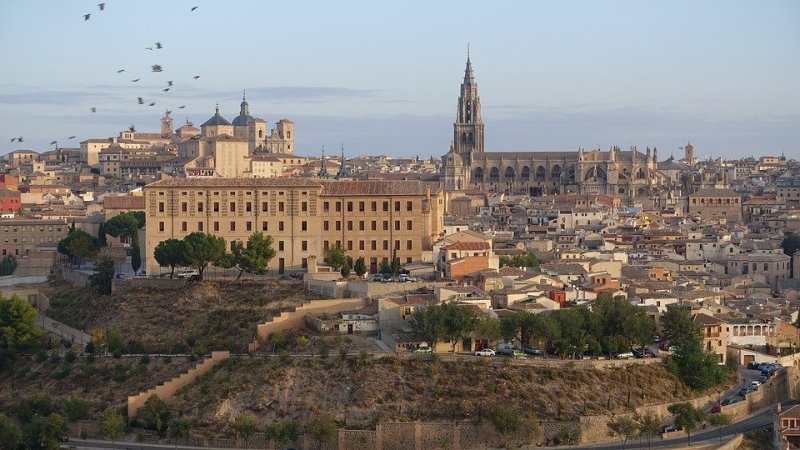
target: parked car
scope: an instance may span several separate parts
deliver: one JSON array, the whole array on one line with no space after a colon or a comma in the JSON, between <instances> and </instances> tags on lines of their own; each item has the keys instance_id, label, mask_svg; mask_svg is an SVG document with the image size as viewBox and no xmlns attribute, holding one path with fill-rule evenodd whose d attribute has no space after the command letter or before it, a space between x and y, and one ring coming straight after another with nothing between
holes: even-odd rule
<instances>
[{"instance_id":1,"label":"parked car","mask_svg":"<svg viewBox=\"0 0 800 450\"><path fill-rule=\"evenodd\" d=\"M746 387L742 387L739 391L739 395L744 397L745 396L750 393L753 392L752 388L749 386L744 386Z\"/></svg>"},{"instance_id":2,"label":"parked car","mask_svg":"<svg viewBox=\"0 0 800 450\"><path fill-rule=\"evenodd\" d=\"M382 279L383 282L390 282L394 281L393 278L394 277L390 274L383 274Z\"/></svg>"},{"instance_id":3,"label":"parked car","mask_svg":"<svg viewBox=\"0 0 800 450\"><path fill-rule=\"evenodd\" d=\"M769 377L764 375L760 375L757 380L762 384L766 382L767 381Z\"/></svg>"},{"instance_id":4,"label":"parked car","mask_svg":"<svg viewBox=\"0 0 800 450\"><path fill-rule=\"evenodd\" d=\"M632 352L625 352L617 355L617 358L620 359L627 359L634 358L634 353Z\"/></svg>"},{"instance_id":5,"label":"parked car","mask_svg":"<svg viewBox=\"0 0 800 450\"><path fill-rule=\"evenodd\" d=\"M511 354L510 356L514 358L525 358L526 356L526 354L524 352L517 349L514 349Z\"/></svg>"},{"instance_id":6,"label":"parked car","mask_svg":"<svg viewBox=\"0 0 800 450\"><path fill-rule=\"evenodd\" d=\"M671 342L667 340L665 341L663 341L659 342L659 349L661 350L665 350L665 351L671 346Z\"/></svg>"},{"instance_id":7,"label":"parked car","mask_svg":"<svg viewBox=\"0 0 800 450\"><path fill-rule=\"evenodd\" d=\"M523 350L524 353L531 355L539 356L543 354L542 350L532 346L525 346Z\"/></svg>"},{"instance_id":8,"label":"parked car","mask_svg":"<svg viewBox=\"0 0 800 450\"><path fill-rule=\"evenodd\" d=\"M737 402L739 400L734 397L730 397L730 398L723 399L721 404L724 406L732 404Z\"/></svg>"},{"instance_id":9,"label":"parked car","mask_svg":"<svg viewBox=\"0 0 800 450\"><path fill-rule=\"evenodd\" d=\"M755 380L751 382L750 386L754 392L755 391L758 390L758 389L761 384L761 382L757 380Z\"/></svg>"},{"instance_id":10,"label":"parked car","mask_svg":"<svg viewBox=\"0 0 800 450\"><path fill-rule=\"evenodd\" d=\"M759 363L754 362L750 362L749 364L748 362L747 369L750 370L758 370Z\"/></svg>"},{"instance_id":11,"label":"parked car","mask_svg":"<svg viewBox=\"0 0 800 450\"><path fill-rule=\"evenodd\" d=\"M415 282L418 280L417 279L407 274L400 274L398 278L398 281L401 282Z\"/></svg>"},{"instance_id":12,"label":"parked car","mask_svg":"<svg viewBox=\"0 0 800 450\"><path fill-rule=\"evenodd\" d=\"M502 343L497 345L497 354L509 356L513 354L514 350L518 350L510 343Z\"/></svg>"},{"instance_id":13,"label":"parked car","mask_svg":"<svg viewBox=\"0 0 800 450\"><path fill-rule=\"evenodd\" d=\"M720 413L721 411L721 407L720 403L714 403L710 409L710 413L715 414Z\"/></svg>"},{"instance_id":14,"label":"parked car","mask_svg":"<svg viewBox=\"0 0 800 450\"><path fill-rule=\"evenodd\" d=\"M661 337L657 335L653 336L653 342L655 343L659 343L661 341Z\"/></svg>"},{"instance_id":15,"label":"parked car","mask_svg":"<svg viewBox=\"0 0 800 450\"><path fill-rule=\"evenodd\" d=\"M667 425L661 428L662 433L667 433L681 430L683 428L673 424L669 425Z\"/></svg>"},{"instance_id":16,"label":"parked car","mask_svg":"<svg viewBox=\"0 0 800 450\"><path fill-rule=\"evenodd\" d=\"M117 279L125 279L126 277L127 276L123 273L118 273L116 276Z\"/></svg>"},{"instance_id":17,"label":"parked car","mask_svg":"<svg viewBox=\"0 0 800 450\"><path fill-rule=\"evenodd\" d=\"M495 356L495 351L489 348L484 349L474 352L475 356Z\"/></svg>"},{"instance_id":18,"label":"parked car","mask_svg":"<svg viewBox=\"0 0 800 450\"><path fill-rule=\"evenodd\" d=\"M383 281L383 275L379 273L373 274L372 281L376 281L378 282Z\"/></svg>"},{"instance_id":19,"label":"parked car","mask_svg":"<svg viewBox=\"0 0 800 450\"><path fill-rule=\"evenodd\" d=\"M414 353L421 353L428 354L432 353L432 349L429 347L419 347L413 350Z\"/></svg>"},{"instance_id":20,"label":"parked car","mask_svg":"<svg viewBox=\"0 0 800 450\"><path fill-rule=\"evenodd\" d=\"M179 272L177 276L179 278L191 278L194 276L199 276L199 272L196 270L185 270L180 272Z\"/></svg>"}]
</instances>

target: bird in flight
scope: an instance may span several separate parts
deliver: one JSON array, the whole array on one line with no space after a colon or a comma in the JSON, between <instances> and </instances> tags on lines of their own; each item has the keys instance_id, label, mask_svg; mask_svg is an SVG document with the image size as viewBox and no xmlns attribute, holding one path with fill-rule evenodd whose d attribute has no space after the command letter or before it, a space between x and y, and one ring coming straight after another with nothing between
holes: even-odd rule
<instances>
[{"instance_id":1,"label":"bird in flight","mask_svg":"<svg viewBox=\"0 0 800 450\"><path fill-rule=\"evenodd\" d=\"M136 79L131 80L131 82L137 82L141 80L138 78Z\"/></svg>"},{"instance_id":2,"label":"bird in flight","mask_svg":"<svg viewBox=\"0 0 800 450\"><path fill-rule=\"evenodd\" d=\"M173 112L170 110L166 110L166 115L167 115Z\"/></svg>"},{"instance_id":3,"label":"bird in flight","mask_svg":"<svg viewBox=\"0 0 800 450\"><path fill-rule=\"evenodd\" d=\"M55 141L50 141L52 142L48 145L56 145L57 143L57 141L53 140Z\"/></svg>"},{"instance_id":4,"label":"bird in flight","mask_svg":"<svg viewBox=\"0 0 800 450\"><path fill-rule=\"evenodd\" d=\"M152 71L155 72L162 72L162 67L159 65L153 65L152 67Z\"/></svg>"},{"instance_id":5,"label":"bird in flight","mask_svg":"<svg viewBox=\"0 0 800 450\"><path fill-rule=\"evenodd\" d=\"M149 50L153 51L154 50L153 47L146 47L147 50Z\"/></svg>"},{"instance_id":6,"label":"bird in flight","mask_svg":"<svg viewBox=\"0 0 800 450\"><path fill-rule=\"evenodd\" d=\"M98 6L100 11L103 11L105 6L105 3L99 3Z\"/></svg>"},{"instance_id":7,"label":"bird in flight","mask_svg":"<svg viewBox=\"0 0 800 450\"><path fill-rule=\"evenodd\" d=\"M171 80L167 82L169 87L173 86L173 80L172 82Z\"/></svg>"},{"instance_id":8,"label":"bird in flight","mask_svg":"<svg viewBox=\"0 0 800 450\"><path fill-rule=\"evenodd\" d=\"M185 107L185 105L181 105L180 107L179 105L179 109L184 109Z\"/></svg>"},{"instance_id":9,"label":"bird in flight","mask_svg":"<svg viewBox=\"0 0 800 450\"><path fill-rule=\"evenodd\" d=\"M171 89L169 88L165 88L164 87L163 92L167 92Z\"/></svg>"},{"instance_id":10,"label":"bird in flight","mask_svg":"<svg viewBox=\"0 0 800 450\"><path fill-rule=\"evenodd\" d=\"M142 97L138 97L138 104L144 104L143 98Z\"/></svg>"},{"instance_id":11,"label":"bird in flight","mask_svg":"<svg viewBox=\"0 0 800 450\"><path fill-rule=\"evenodd\" d=\"M149 106L155 106L155 104L157 103L153 102L149 104L147 105Z\"/></svg>"},{"instance_id":12,"label":"bird in flight","mask_svg":"<svg viewBox=\"0 0 800 450\"><path fill-rule=\"evenodd\" d=\"M196 11L194 10L198 9L198 6L195 6L191 8L190 11L191 12Z\"/></svg>"},{"instance_id":13,"label":"bird in flight","mask_svg":"<svg viewBox=\"0 0 800 450\"><path fill-rule=\"evenodd\" d=\"M91 107L90 109L92 113L96 113L96 107Z\"/></svg>"},{"instance_id":14,"label":"bird in flight","mask_svg":"<svg viewBox=\"0 0 800 450\"><path fill-rule=\"evenodd\" d=\"M200 75L196 75L192 78L195 80L199 79L200 77Z\"/></svg>"},{"instance_id":15,"label":"bird in flight","mask_svg":"<svg viewBox=\"0 0 800 450\"><path fill-rule=\"evenodd\" d=\"M117 70L117 73L122 73L126 70L124 69L121 69Z\"/></svg>"},{"instance_id":16,"label":"bird in flight","mask_svg":"<svg viewBox=\"0 0 800 450\"><path fill-rule=\"evenodd\" d=\"M156 49L162 49L163 47L161 43L159 42L155 42L154 44Z\"/></svg>"},{"instance_id":17,"label":"bird in flight","mask_svg":"<svg viewBox=\"0 0 800 450\"><path fill-rule=\"evenodd\" d=\"M67 139L73 139L77 136L72 135L74 136L71 136Z\"/></svg>"},{"instance_id":18,"label":"bird in flight","mask_svg":"<svg viewBox=\"0 0 800 450\"><path fill-rule=\"evenodd\" d=\"M90 19L91 14L85 14L84 16L84 20L87 21Z\"/></svg>"}]
</instances>

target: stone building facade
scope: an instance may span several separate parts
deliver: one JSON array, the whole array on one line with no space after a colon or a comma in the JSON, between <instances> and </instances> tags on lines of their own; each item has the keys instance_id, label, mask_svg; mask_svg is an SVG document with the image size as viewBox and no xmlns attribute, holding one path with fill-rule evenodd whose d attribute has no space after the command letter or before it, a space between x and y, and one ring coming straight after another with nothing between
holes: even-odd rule
<instances>
[{"instance_id":1,"label":"stone building facade","mask_svg":"<svg viewBox=\"0 0 800 450\"><path fill-rule=\"evenodd\" d=\"M688 196L688 214L699 214L704 220L713 219L725 219L729 221L742 222L742 200L740 195L730 189L705 188Z\"/></svg>"},{"instance_id":2,"label":"stone building facade","mask_svg":"<svg viewBox=\"0 0 800 450\"><path fill-rule=\"evenodd\" d=\"M145 267L148 273L157 273L159 268L153 256L154 249L159 242L171 238L181 239L192 232L201 231L224 237L226 241L239 240L245 242L252 233L261 231L272 236L276 255L269 268L281 273L287 270L301 270L307 267L311 255L321 262L324 248L339 245L354 259L363 256L370 271L376 272L384 260L389 260L393 254L404 264L421 260L430 253L434 241L439 238L443 227L444 202L442 193L419 181L343 181L280 177L276 178L226 178L166 179L144 187L147 219Z\"/></svg>"}]
</instances>

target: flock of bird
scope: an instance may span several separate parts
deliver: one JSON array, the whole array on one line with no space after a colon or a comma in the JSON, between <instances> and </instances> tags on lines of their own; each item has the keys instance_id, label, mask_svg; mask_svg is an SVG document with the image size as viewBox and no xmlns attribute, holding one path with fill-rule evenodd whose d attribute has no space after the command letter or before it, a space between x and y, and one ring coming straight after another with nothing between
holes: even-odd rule
<instances>
[{"instance_id":1,"label":"flock of bird","mask_svg":"<svg viewBox=\"0 0 800 450\"><path fill-rule=\"evenodd\" d=\"M145 101L144 97L138 96L136 102L140 105L155 106L157 102L151 101ZM153 51L165 48L162 43L157 41L152 46L144 47L147 50ZM161 64L153 64L151 67L151 72L156 73L164 72ZM168 80L165 88L161 92L168 93L175 83L172 80ZM24 143L24 136L10 138L11 143L17 142ZM97 5L100 12L105 11L106 3L100 3ZM84 22L90 20L92 13L83 14ZM90 109L91 113L97 113L97 107L93 105ZM118 75L123 73L127 70L123 68L116 71ZM141 78L133 78L130 83L140 82ZM191 13L198 9L198 6L193 6L190 10ZM202 76L198 75L194 75L192 80L197 80ZM135 132L135 126L131 125L128 130ZM57 140L53 140L50 145L58 145ZM178 109L184 109L186 105L180 105ZM69 140L76 139L74 135L68 138ZM168 109L166 113L172 113Z\"/></svg>"}]
</instances>

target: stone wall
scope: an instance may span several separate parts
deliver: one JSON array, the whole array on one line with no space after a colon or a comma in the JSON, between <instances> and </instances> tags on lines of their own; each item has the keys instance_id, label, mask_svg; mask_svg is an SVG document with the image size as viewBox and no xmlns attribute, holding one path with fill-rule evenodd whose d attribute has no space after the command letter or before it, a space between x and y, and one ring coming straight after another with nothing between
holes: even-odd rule
<instances>
[{"instance_id":1,"label":"stone wall","mask_svg":"<svg viewBox=\"0 0 800 450\"><path fill-rule=\"evenodd\" d=\"M90 287L90 282L89 278L92 272L91 270L78 270L67 267L62 266L57 270L57 274L65 281L79 287Z\"/></svg>"},{"instance_id":2,"label":"stone wall","mask_svg":"<svg viewBox=\"0 0 800 450\"><path fill-rule=\"evenodd\" d=\"M347 295L347 282L343 281L334 281L315 279L306 279L304 282L306 290L313 294L328 298L345 298Z\"/></svg>"},{"instance_id":3,"label":"stone wall","mask_svg":"<svg viewBox=\"0 0 800 450\"><path fill-rule=\"evenodd\" d=\"M199 377L210 370L217 364L230 356L230 352L226 351L213 351L210 358L206 358L196 366L188 371L166 382L146 391L134 396L128 396L127 405L128 418L131 419L136 416L138 409L142 407L148 398L153 395L157 395L160 399L165 400L173 395L182 388L194 382Z\"/></svg>"},{"instance_id":4,"label":"stone wall","mask_svg":"<svg viewBox=\"0 0 800 450\"><path fill-rule=\"evenodd\" d=\"M305 325L305 315L311 313L317 314L322 313L336 314L342 311L361 308L364 304L363 299L330 299L328 300L313 300L302 305L291 311L284 311L279 315L274 317L268 322L257 325L257 337L252 343L248 345L248 351L255 351L275 332L298 328L303 328Z\"/></svg>"}]
</instances>

